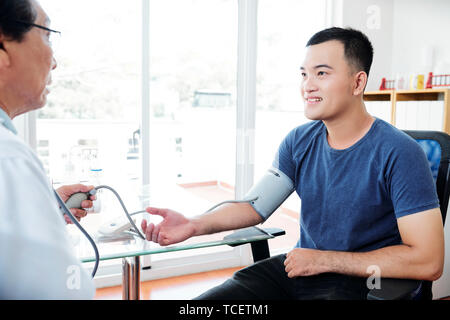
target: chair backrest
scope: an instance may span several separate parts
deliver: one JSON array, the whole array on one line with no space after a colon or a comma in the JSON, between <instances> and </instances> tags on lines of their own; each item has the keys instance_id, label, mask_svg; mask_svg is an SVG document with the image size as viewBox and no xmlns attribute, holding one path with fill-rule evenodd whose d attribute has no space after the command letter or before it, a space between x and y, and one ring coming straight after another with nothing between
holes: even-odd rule
<instances>
[{"instance_id":1,"label":"chair backrest","mask_svg":"<svg viewBox=\"0 0 450 320\"><path fill-rule=\"evenodd\" d=\"M432 131L417 131L405 130L404 132L416 140L424 150L429 162L433 177L436 183L437 194L439 199L440 207L443 222L445 225L445 221L448 207L450 192L450 140L450 136L444 132ZM428 281L422 281L422 291L419 299L432 299L432 282Z\"/></svg>"},{"instance_id":2,"label":"chair backrest","mask_svg":"<svg viewBox=\"0 0 450 320\"><path fill-rule=\"evenodd\" d=\"M450 192L450 136L444 132L434 131L403 131L418 142L426 153L429 162L433 177L436 183L436 189L440 204L440 209L443 222L445 223L449 200Z\"/></svg>"}]
</instances>

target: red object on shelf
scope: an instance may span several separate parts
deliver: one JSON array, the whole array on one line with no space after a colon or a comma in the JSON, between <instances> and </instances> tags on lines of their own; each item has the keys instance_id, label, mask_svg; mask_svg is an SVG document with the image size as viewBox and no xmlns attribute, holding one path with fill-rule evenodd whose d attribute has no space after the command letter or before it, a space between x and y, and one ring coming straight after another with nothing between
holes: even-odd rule
<instances>
[{"instance_id":1,"label":"red object on shelf","mask_svg":"<svg viewBox=\"0 0 450 320\"><path fill-rule=\"evenodd\" d=\"M428 76L426 87L427 88L431 88L450 87L450 74L437 74L437 75L430 72Z\"/></svg>"},{"instance_id":2,"label":"red object on shelf","mask_svg":"<svg viewBox=\"0 0 450 320\"><path fill-rule=\"evenodd\" d=\"M379 90L390 90L395 89L395 80L387 80L386 78L382 78L382 81Z\"/></svg>"},{"instance_id":3,"label":"red object on shelf","mask_svg":"<svg viewBox=\"0 0 450 320\"><path fill-rule=\"evenodd\" d=\"M431 89L433 87L432 84L433 73L431 72L429 72L427 81L426 86L427 89Z\"/></svg>"},{"instance_id":4,"label":"red object on shelf","mask_svg":"<svg viewBox=\"0 0 450 320\"><path fill-rule=\"evenodd\" d=\"M382 80L379 90L386 90L386 78L382 78Z\"/></svg>"}]
</instances>

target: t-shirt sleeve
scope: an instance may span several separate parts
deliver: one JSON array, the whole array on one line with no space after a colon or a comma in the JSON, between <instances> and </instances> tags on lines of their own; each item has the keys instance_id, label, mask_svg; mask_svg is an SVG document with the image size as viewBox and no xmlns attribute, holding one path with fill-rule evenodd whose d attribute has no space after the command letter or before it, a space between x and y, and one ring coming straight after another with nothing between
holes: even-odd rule
<instances>
[{"instance_id":1,"label":"t-shirt sleeve","mask_svg":"<svg viewBox=\"0 0 450 320\"><path fill-rule=\"evenodd\" d=\"M292 147L295 131L291 131L281 143L273 161L272 166L280 170L288 176L295 185L295 173L296 167L293 158Z\"/></svg>"},{"instance_id":2,"label":"t-shirt sleeve","mask_svg":"<svg viewBox=\"0 0 450 320\"><path fill-rule=\"evenodd\" d=\"M430 166L425 153L418 143L410 139L399 148L392 157L387 169L387 179L390 193L394 208L395 214L397 218L435 208L439 208L439 201L437 195L435 183L432 176Z\"/></svg>"}]
</instances>

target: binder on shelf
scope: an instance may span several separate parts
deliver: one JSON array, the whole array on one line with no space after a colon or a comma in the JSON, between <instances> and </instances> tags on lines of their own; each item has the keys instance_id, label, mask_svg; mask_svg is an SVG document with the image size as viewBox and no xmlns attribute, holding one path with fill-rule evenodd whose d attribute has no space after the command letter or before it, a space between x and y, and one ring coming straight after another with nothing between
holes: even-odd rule
<instances>
[{"instance_id":1,"label":"binder on shelf","mask_svg":"<svg viewBox=\"0 0 450 320\"><path fill-rule=\"evenodd\" d=\"M406 130L406 107L405 102L398 102L396 108L396 112L395 116L396 122L395 120L396 126L396 127L402 130Z\"/></svg>"},{"instance_id":2,"label":"binder on shelf","mask_svg":"<svg viewBox=\"0 0 450 320\"><path fill-rule=\"evenodd\" d=\"M367 112L373 116L383 120L389 123L391 123L391 103L388 101L366 101L365 103L367 111Z\"/></svg>"},{"instance_id":3,"label":"binder on shelf","mask_svg":"<svg viewBox=\"0 0 450 320\"><path fill-rule=\"evenodd\" d=\"M427 130L442 131L444 122L444 105L443 101L399 101L396 105L396 127L402 130Z\"/></svg>"},{"instance_id":4,"label":"binder on shelf","mask_svg":"<svg viewBox=\"0 0 450 320\"><path fill-rule=\"evenodd\" d=\"M402 90L387 90L366 92L364 95L364 100L367 106L368 112L389 122L400 129L419 130L427 130L442 131L450 134L450 89L441 88L443 89ZM378 102L388 103L391 105L383 104L382 108ZM388 108L390 111L392 116L389 116Z\"/></svg>"},{"instance_id":5,"label":"binder on shelf","mask_svg":"<svg viewBox=\"0 0 450 320\"><path fill-rule=\"evenodd\" d=\"M443 130L444 122L444 105L443 101L430 101L430 128L429 130L441 131Z\"/></svg>"}]
</instances>

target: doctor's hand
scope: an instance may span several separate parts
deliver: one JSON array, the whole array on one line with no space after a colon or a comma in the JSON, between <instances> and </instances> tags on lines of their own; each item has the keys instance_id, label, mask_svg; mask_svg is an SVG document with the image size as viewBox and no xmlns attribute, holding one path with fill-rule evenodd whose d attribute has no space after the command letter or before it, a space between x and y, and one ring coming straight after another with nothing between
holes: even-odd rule
<instances>
[{"instance_id":1,"label":"doctor's hand","mask_svg":"<svg viewBox=\"0 0 450 320\"><path fill-rule=\"evenodd\" d=\"M164 219L162 222L156 225L152 223L149 223L144 219L141 224L142 229L148 241L152 241L161 245L165 246L181 242L191 237L195 234L195 228L191 220L187 219L186 217L179 213L169 209L147 208L146 211L150 214L160 216Z\"/></svg>"},{"instance_id":2,"label":"doctor's hand","mask_svg":"<svg viewBox=\"0 0 450 320\"><path fill-rule=\"evenodd\" d=\"M92 186L87 186L80 184L73 185L69 185L60 187L56 190L58 194L65 203L70 197L72 195L79 192L88 192L95 188ZM93 206L93 202L91 202L97 198L91 195L90 200L86 200L81 203L82 209L78 209L74 208L70 209L71 212L77 219L79 221L87 215L87 211L83 209L88 209ZM72 222L68 216L64 215L67 224L71 224Z\"/></svg>"}]
</instances>

